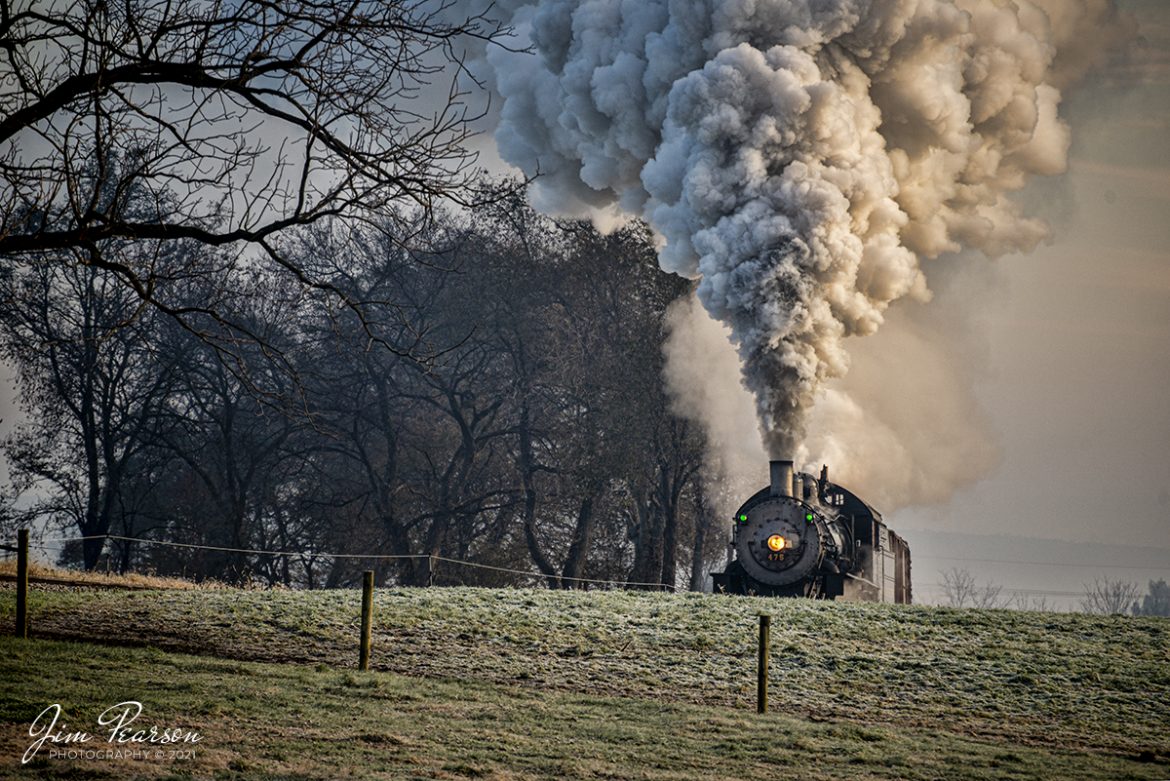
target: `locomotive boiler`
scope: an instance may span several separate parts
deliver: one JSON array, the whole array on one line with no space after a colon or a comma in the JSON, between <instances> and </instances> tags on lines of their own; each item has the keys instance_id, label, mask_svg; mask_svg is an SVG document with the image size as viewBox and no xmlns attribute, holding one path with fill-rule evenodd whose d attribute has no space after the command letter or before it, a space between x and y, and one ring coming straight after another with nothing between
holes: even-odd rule
<instances>
[{"instance_id":1,"label":"locomotive boiler","mask_svg":"<svg viewBox=\"0 0 1170 781\"><path fill-rule=\"evenodd\" d=\"M733 517L732 560L723 573L712 573L715 592L767 596L798 596L815 598L904 603L911 603L910 554L907 542L887 528L879 512L846 489L829 481L827 467L822 468L819 478L794 471L792 461L771 461L769 485L745 501Z\"/></svg>"}]
</instances>

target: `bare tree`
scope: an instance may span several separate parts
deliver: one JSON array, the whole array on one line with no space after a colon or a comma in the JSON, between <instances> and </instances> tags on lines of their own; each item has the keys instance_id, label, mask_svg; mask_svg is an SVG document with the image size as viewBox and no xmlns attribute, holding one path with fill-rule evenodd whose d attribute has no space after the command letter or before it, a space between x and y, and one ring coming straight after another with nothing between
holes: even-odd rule
<instances>
[{"instance_id":1,"label":"bare tree","mask_svg":"<svg viewBox=\"0 0 1170 781\"><path fill-rule=\"evenodd\" d=\"M941 572L943 592L948 605L954 607L964 607L972 602L974 593L977 588L974 577L967 569L952 568Z\"/></svg>"},{"instance_id":2,"label":"bare tree","mask_svg":"<svg viewBox=\"0 0 1170 781\"><path fill-rule=\"evenodd\" d=\"M726 546L722 534L721 516L711 501L707 484L709 477L701 471L695 479L691 498L693 503L693 521L691 530L691 552L689 590L699 592L704 591L706 582L709 576L708 567L715 563L718 556L723 556Z\"/></svg>"},{"instance_id":3,"label":"bare tree","mask_svg":"<svg viewBox=\"0 0 1170 781\"><path fill-rule=\"evenodd\" d=\"M968 569L952 568L941 573L943 581L942 585L947 604L953 607L969 607L988 609L1005 607L1009 600L1003 596L1002 586L993 583L979 584Z\"/></svg>"},{"instance_id":4,"label":"bare tree","mask_svg":"<svg viewBox=\"0 0 1170 781\"><path fill-rule=\"evenodd\" d=\"M1016 592L1014 597L1011 601L1011 606L1015 609L1020 611L1039 612L1053 612L1056 608L1050 604L1048 598L1043 595L1037 596L1022 592Z\"/></svg>"},{"instance_id":5,"label":"bare tree","mask_svg":"<svg viewBox=\"0 0 1170 781\"><path fill-rule=\"evenodd\" d=\"M236 367L175 320L150 309L110 272L84 263L0 266L0 357L20 367L19 385L37 436L22 438L28 467L65 465L45 500L98 542L84 556L92 564L105 532L146 539L146 545L120 540L110 549L122 566L190 576L318 586L344 585L371 563L358 559L325 559L319 551L418 557L380 564L379 582L489 585L546 583L551 587L583 586L588 579L702 584L707 563L723 549L718 516L697 493L702 435L673 415L661 381L661 336L666 310L689 284L657 269L649 231L634 225L604 236L588 225L539 217L518 198L506 208L504 199L476 213L437 211L414 231L409 250L380 230L325 221L301 229L285 249L300 263L329 259L341 271L337 282L364 310L323 307L292 278L252 263L224 263L217 274L186 275L190 252L216 254L196 242L105 240L98 249L182 279L185 300L214 302L225 315L261 338L235 345L244 363ZM444 346L429 362L370 346L373 332L389 343ZM20 507L0 487L0 525ZM223 322L204 324L223 343L238 338ZM89 496L96 496L98 523L81 525ZM207 551L150 544L164 540L214 547ZM296 557L253 556L251 551L301 551ZM442 557L500 568L467 569ZM90 446L82 436L87 430L106 432ZM81 414L62 411L79 396ZM88 452L101 452L93 471Z\"/></svg>"},{"instance_id":6,"label":"bare tree","mask_svg":"<svg viewBox=\"0 0 1170 781\"><path fill-rule=\"evenodd\" d=\"M87 538L81 547L86 569L95 567L122 497L122 488L158 427L174 374L174 357L157 354L146 346L153 338L153 318L130 319L136 307L132 295L107 272L90 267L39 266L19 273L6 269L0 275L0 357L17 368L22 407L29 416L0 446L12 465L14 480L26 488L36 484L52 492L30 507L30 514L49 518Z\"/></svg>"},{"instance_id":7,"label":"bare tree","mask_svg":"<svg viewBox=\"0 0 1170 781\"><path fill-rule=\"evenodd\" d=\"M973 606L977 608L986 609L996 609L1006 607L1010 601L1009 597L1004 596L1002 586L998 584L988 582L977 588L973 596Z\"/></svg>"},{"instance_id":8,"label":"bare tree","mask_svg":"<svg viewBox=\"0 0 1170 781\"><path fill-rule=\"evenodd\" d=\"M332 280L331 259L295 259L282 249L281 233L326 218L390 214L401 203L429 210L439 199L467 203L476 200L470 169L475 157L466 145L471 121L484 106L470 107L465 98L476 85L462 65L464 45L500 41L509 32L484 16L459 16L453 3L356 0L293 0L276 4L233 0L83 0L46 6L36 0L11 0L0 6L0 177L0 257L14 263L79 262L112 272L141 299L175 316L219 315L201 303L171 300L164 291L172 280L152 267L103 251L103 240L189 240L243 251L291 274L303 286L324 291L335 303L361 310ZM131 206L142 194L167 208L142 211Z\"/></svg>"},{"instance_id":9,"label":"bare tree","mask_svg":"<svg viewBox=\"0 0 1170 781\"><path fill-rule=\"evenodd\" d=\"M1131 582L1106 578L1096 580L1091 584L1084 584L1084 596L1081 602L1082 610L1087 613L1098 614L1123 614L1132 612L1137 605L1137 601L1140 593L1137 585Z\"/></svg>"}]
</instances>

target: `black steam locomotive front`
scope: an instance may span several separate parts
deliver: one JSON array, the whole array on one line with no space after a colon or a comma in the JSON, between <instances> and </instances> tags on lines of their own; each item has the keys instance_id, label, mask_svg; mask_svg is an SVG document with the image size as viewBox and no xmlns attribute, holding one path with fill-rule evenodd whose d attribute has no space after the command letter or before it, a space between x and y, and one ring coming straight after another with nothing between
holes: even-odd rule
<instances>
[{"instance_id":1,"label":"black steam locomotive front","mask_svg":"<svg viewBox=\"0 0 1170 781\"><path fill-rule=\"evenodd\" d=\"M792 461L772 461L770 483L736 510L731 546L735 557L723 572L712 573L716 592L731 594L754 594L758 596L839 598L875 602L911 603L910 570L910 549L905 540L887 528L880 513L849 490L829 481L828 468L822 469L820 478L793 472Z\"/></svg>"},{"instance_id":2,"label":"black steam locomotive front","mask_svg":"<svg viewBox=\"0 0 1170 781\"><path fill-rule=\"evenodd\" d=\"M773 461L770 485L747 500L736 513L732 541L735 557L724 573L713 573L716 591L767 596L833 597L839 595L841 579L855 569L852 521L830 504L836 498L823 490L828 480L812 481L807 475L795 475L791 461Z\"/></svg>"}]
</instances>

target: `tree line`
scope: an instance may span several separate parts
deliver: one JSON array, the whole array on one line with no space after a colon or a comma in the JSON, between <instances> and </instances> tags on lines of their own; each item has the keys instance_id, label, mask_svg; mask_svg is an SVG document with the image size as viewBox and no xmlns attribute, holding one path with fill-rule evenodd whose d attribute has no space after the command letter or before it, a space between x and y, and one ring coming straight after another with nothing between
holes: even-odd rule
<instances>
[{"instance_id":1,"label":"tree line","mask_svg":"<svg viewBox=\"0 0 1170 781\"><path fill-rule=\"evenodd\" d=\"M1170 616L1170 587L1165 580L1148 581L1148 591L1143 596L1138 584L1120 579L1099 578L1090 584L1084 584L1079 606L1080 612L1104 615L1129 614L1136 616ZM941 572L942 604L952 607L971 607L985 609L1011 609L1046 612L1056 609L1048 600L1047 596L1026 591L1012 592L993 582L978 582L969 569L951 568Z\"/></svg>"},{"instance_id":2,"label":"tree line","mask_svg":"<svg viewBox=\"0 0 1170 781\"><path fill-rule=\"evenodd\" d=\"M409 584L531 584L534 578L500 570L528 571L550 587L575 587L589 579L698 588L723 551L700 486L703 444L698 428L673 412L661 380L664 319L671 303L690 293L690 282L659 271L650 232L636 223L604 236L588 223L538 215L512 185L498 185L496 195L476 210L402 212L376 224L323 220L285 234L279 253L340 289L344 300L241 254L229 255L200 242L103 239L100 252L165 283L168 307L189 313L183 319L148 305L110 269L59 255L0 268L0 353L15 368L24 421L2 444L12 475L5 510L10 525L36 519L86 541L65 547L65 563L243 582L326 588L351 583L363 568L378 569L381 582ZM238 550L297 551L293 557L109 541L105 534ZM319 552L400 556L396 559L329 558ZM476 562L501 569L459 567L442 559Z\"/></svg>"},{"instance_id":3,"label":"tree line","mask_svg":"<svg viewBox=\"0 0 1170 781\"><path fill-rule=\"evenodd\" d=\"M529 573L555 588L597 579L696 587L722 545L704 526L700 434L672 411L660 381L663 316L690 285L658 270L649 233L637 224L604 236L585 223L539 217L518 194L525 182L495 183L478 176L469 137L488 97L465 63L518 41L487 5L482 13L449 4L294 2L275 4L80 0L44 15L33 0L16 0L0 12L0 66L13 76L0 86L0 354L15 371L23 421L1 445L11 476L0 497L3 525L30 523L90 539L64 548L66 563L314 587L344 584L372 564L386 583L531 583L525 574L452 567L443 557ZM229 550L155 546L106 539L106 535L153 539ZM319 551L411 557L376 561L321 557ZM292 557L254 556L238 549L299 551Z\"/></svg>"}]
</instances>

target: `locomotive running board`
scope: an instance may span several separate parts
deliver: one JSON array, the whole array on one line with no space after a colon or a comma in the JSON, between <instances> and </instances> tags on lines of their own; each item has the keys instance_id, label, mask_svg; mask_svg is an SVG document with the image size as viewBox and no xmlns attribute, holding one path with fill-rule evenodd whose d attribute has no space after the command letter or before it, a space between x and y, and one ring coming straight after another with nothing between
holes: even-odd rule
<instances>
[{"instance_id":1,"label":"locomotive running board","mask_svg":"<svg viewBox=\"0 0 1170 781\"><path fill-rule=\"evenodd\" d=\"M862 582L875 588L879 588L877 584L863 577L849 573L845 573L845 577Z\"/></svg>"}]
</instances>

